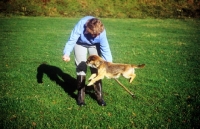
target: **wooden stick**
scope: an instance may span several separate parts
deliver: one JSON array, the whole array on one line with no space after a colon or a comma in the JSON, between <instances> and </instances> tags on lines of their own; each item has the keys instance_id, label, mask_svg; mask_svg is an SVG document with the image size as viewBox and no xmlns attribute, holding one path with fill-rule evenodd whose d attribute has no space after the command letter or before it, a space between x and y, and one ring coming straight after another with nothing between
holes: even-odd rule
<instances>
[{"instance_id":1,"label":"wooden stick","mask_svg":"<svg viewBox=\"0 0 200 129\"><path fill-rule=\"evenodd\" d=\"M129 90L121 83L115 78L114 77L115 81L117 81L119 85L125 89L132 97L135 97L135 95Z\"/></svg>"}]
</instances>

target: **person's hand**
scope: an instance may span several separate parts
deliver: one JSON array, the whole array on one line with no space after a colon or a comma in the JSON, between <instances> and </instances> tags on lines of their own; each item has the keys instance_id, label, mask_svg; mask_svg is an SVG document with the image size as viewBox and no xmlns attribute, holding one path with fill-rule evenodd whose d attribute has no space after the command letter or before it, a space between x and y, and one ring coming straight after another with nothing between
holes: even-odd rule
<instances>
[{"instance_id":1,"label":"person's hand","mask_svg":"<svg viewBox=\"0 0 200 129\"><path fill-rule=\"evenodd\" d=\"M62 57L64 61L69 62L70 61L70 57L67 55L65 55Z\"/></svg>"}]
</instances>

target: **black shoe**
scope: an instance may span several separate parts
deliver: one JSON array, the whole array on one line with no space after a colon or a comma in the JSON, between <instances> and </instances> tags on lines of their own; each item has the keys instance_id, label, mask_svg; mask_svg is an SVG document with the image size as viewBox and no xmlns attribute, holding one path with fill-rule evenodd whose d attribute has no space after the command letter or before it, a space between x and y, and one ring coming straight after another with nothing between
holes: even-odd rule
<instances>
[{"instance_id":1,"label":"black shoe","mask_svg":"<svg viewBox=\"0 0 200 129\"><path fill-rule=\"evenodd\" d=\"M105 101L100 101L102 102L98 101L98 104L101 106L106 106L106 105Z\"/></svg>"},{"instance_id":2,"label":"black shoe","mask_svg":"<svg viewBox=\"0 0 200 129\"><path fill-rule=\"evenodd\" d=\"M78 103L79 106L81 107L86 105L83 101L82 103Z\"/></svg>"}]
</instances>

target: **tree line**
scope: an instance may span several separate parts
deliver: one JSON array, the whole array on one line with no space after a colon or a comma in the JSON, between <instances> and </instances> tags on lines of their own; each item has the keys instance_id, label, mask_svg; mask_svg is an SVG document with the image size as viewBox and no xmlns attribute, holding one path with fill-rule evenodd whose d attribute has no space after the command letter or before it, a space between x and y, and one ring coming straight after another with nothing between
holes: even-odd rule
<instances>
[{"instance_id":1,"label":"tree line","mask_svg":"<svg viewBox=\"0 0 200 129\"><path fill-rule=\"evenodd\" d=\"M54 17L58 16L67 17L78 17L86 15L92 15L97 17L118 18L145 18L149 17L158 18L183 18L188 17L195 18L200 17L200 0L0 0L0 11L1 15L11 16L12 15L35 16L49 16Z\"/></svg>"}]
</instances>

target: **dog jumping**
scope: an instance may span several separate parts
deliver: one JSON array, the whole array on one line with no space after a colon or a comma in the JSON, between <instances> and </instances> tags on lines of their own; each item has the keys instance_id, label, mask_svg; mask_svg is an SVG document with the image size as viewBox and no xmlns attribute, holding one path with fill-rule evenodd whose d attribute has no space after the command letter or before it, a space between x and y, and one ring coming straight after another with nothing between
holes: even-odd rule
<instances>
[{"instance_id":1,"label":"dog jumping","mask_svg":"<svg viewBox=\"0 0 200 129\"><path fill-rule=\"evenodd\" d=\"M138 65L126 64L114 63L108 62L104 60L100 57L96 55L92 55L90 56L89 56L86 62L87 65L93 68L95 68L97 69L97 73L92 74L89 78L89 82L87 86L91 86L97 81L104 78L104 77L111 78L119 78L120 76L121 75L126 78L129 79L130 84L136 76L135 72L135 68L142 68L146 65L144 64Z\"/></svg>"}]
</instances>

